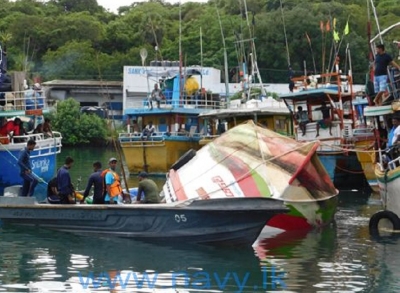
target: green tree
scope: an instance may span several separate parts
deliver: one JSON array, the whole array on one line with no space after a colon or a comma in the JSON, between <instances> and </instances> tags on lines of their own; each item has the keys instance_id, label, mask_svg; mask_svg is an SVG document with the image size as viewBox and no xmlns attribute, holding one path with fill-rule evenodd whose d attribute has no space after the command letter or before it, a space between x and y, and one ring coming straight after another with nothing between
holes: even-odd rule
<instances>
[{"instance_id":1,"label":"green tree","mask_svg":"<svg viewBox=\"0 0 400 293\"><path fill-rule=\"evenodd\" d=\"M69 98L66 100L62 101L57 104L57 111L53 119L54 129L62 133L63 139L63 144L68 145L77 145L101 142L106 139L106 121L95 115L81 114L80 111L80 104L74 98Z\"/></svg>"}]
</instances>

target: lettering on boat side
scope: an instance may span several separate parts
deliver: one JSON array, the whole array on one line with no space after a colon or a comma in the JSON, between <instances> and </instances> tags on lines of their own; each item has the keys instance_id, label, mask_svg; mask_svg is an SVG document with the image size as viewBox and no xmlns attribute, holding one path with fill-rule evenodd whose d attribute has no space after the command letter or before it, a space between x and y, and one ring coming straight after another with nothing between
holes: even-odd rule
<instances>
[{"instance_id":1,"label":"lettering on boat side","mask_svg":"<svg viewBox=\"0 0 400 293\"><path fill-rule=\"evenodd\" d=\"M47 158L35 158L33 159L32 160L32 168L34 172L39 172L43 173L44 172L48 172L50 167L50 160Z\"/></svg>"},{"instance_id":2,"label":"lettering on boat side","mask_svg":"<svg viewBox=\"0 0 400 293\"><path fill-rule=\"evenodd\" d=\"M214 272L202 271L175 271L167 273L148 272L118 271L103 272L96 274L92 272L84 273L78 272L79 282L83 289L116 289L129 290L138 289L154 289L162 291L166 289L207 290L222 290L225 292L251 292L248 290L266 290L285 289L286 285L285 280L287 276L286 272L274 266L262 266L261 271L257 272L244 271L240 272L232 271Z\"/></svg>"},{"instance_id":3,"label":"lettering on boat side","mask_svg":"<svg viewBox=\"0 0 400 293\"><path fill-rule=\"evenodd\" d=\"M29 210L15 210L12 215L19 218L36 218L51 219L55 218L60 219L69 219L74 220L72 219L83 220L101 220L102 218L101 213L93 213L85 211L72 211L46 210L37 211Z\"/></svg>"},{"instance_id":4,"label":"lettering on boat side","mask_svg":"<svg viewBox=\"0 0 400 293\"><path fill-rule=\"evenodd\" d=\"M180 214L182 215L175 214L175 221L179 223L182 222L187 222L187 218L186 218L185 214Z\"/></svg>"},{"instance_id":5,"label":"lettering on boat side","mask_svg":"<svg viewBox=\"0 0 400 293\"><path fill-rule=\"evenodd\" d=\"M234 195L228 186L223 180L222 177L218 176L214 176L213 178L212 176L212 182L216 183L221 189L225 194L228 197L234 197Z\"/></svg>"}]
</instances>

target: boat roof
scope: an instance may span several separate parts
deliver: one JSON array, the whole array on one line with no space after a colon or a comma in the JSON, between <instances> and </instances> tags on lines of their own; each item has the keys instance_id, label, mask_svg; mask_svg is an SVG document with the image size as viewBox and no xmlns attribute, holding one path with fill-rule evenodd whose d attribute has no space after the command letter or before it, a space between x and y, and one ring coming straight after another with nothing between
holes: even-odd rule
<instances>
[{"instance_id":1,"label":"boat roof","mask_svg":"<svg viewBox=\"0 0 400 293\"><path fill-rule=\"evenodd\" d=\"M386 105L384 106L368 106L364 108L364 116L368 117L375 116L379 116L384 115L391 114L394 112L391 105Z\"/></svg>"},{"instance_id":2,"label":"boat roof","mask_svg":"<svg viewBox=\"0 0 400 293\"><path fill-rule=\"evenodd\" d=\"M314 89L310 89L297 92L293 92L285 94L280 95L279 98L281 99L292 100L305 101L305 100L321 98L321 96L325 96L329 95L334 96L338 96L339 92L337 89L329 88L318 88ZM349 96L352 94L348 93L342 93L342 96Z\"/></svg>"},{"instance_id":3,"label":"boat roof","mask_svg":"<svg viewBox=\"0 0 400 293\"><path fill-rule=\"evenodd\" d=\"M147 71L147 75L150 77L154 77L154 76L158 77L162 76L163 77L170 78L174 78L177 76L179 76L179 70L173 69L168 69L170 70L166 70L158 71L160 70L154 71ZM189 76L194 75L202 75L201 70L199 69L190 68L186 69L182 69L182 74Z\"/></svg>"},{"instance_id":4,"label":"boat roof","mask_svg":"<svg viewBox=\"0 0 400 293\"><path fill-rule=\"evenodd\" d=\"M261 115L272 115L277 114L286 115L290 114L290 111L286 108L269 107L265 107L263 108L247 108L221 109L208 111L203 113L199 114L199 117L211 117L216 116L221 117L221 116L225 117L236 116L242 116L258 114Z\"/></svg>"}]
</instances>

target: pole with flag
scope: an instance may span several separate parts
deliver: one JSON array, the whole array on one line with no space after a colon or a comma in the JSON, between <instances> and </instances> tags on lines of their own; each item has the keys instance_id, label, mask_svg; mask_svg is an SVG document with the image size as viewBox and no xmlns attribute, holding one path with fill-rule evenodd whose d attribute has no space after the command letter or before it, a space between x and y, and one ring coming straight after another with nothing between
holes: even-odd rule
<instances>
[{"instance_id":1,"label":"pole with flag","mask_svg":"<svg viewBox=\"0 0 400 293\"><path fill-rule=\"evenodd\" d=\"M305 34L309 45L312 57L314 70L314 74L318 73L316 71L316 65L313 51L312 47L311 40L307 32Z\"/></svg>"}]
</instances>

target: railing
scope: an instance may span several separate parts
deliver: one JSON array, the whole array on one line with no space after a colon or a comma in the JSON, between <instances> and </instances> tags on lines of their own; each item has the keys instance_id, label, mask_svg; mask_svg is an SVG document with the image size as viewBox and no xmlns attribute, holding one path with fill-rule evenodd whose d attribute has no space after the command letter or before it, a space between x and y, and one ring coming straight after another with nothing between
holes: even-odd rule
<instances>
[{"instance_id":1,"label":"railing","mask_svg":"<svg viewBox=\"0 0 400 293\"><path fill-rule=\"evenodd\" d=\"M313 89L322 88L330 88L335 89L339 91L346 92L352 92L352 77L348 75L344 75L335 72L331 73L305 76L292 78L293 83L294 81L295 89L298 91Z\"/></svg>"},{"instance_id":2,"label":"railing","mask_svg":"<svg viewBox=\"0 0 400 293\"><path fill-rule=\"evenodd\" d=\"M24 135L14 136L11 138L7 136L0 136L0 142L3 146L0 150L5 148L8 150L19 150L26 146L27 142L32 139L36 141L35 151L38 151L39 155L51 153L60 153L62 145L62 136L60 132L52 131L53 135L52 137L47 137L45 134L41 133Z\"/></svg>"},{"instance_id":3,"label":"railing","mask_svg":"<svg viewBox=\"0 0 400 293\"><path fill-rule=\"evenodd\" d=\"M188 132L189 131L181 132L183 131L179 132L155 132L151 135L150 136L144 135L141 134L143 133L119 133L119 140L121 143L132 142L150 142L163 141L167 139L168 138L179 140L179 138L202 138L204 134L200 133Z\"/></svg>"},{"instance_id":4,"label":"railing","mask_svg":"<svg viewBox=\"0 0 400 293\"><path fill-rule=\"evenodd\" d=\"M390 69L392 70L389 70L390 91L394 98L396 100L400 99L400 71L395 69Z\"/></svg>"},{"instance_id":5,"label":"railing","mask_svg":"<svg viewBox=\"0 0 400 293\"><path fill-rule=\"evenodd\" d=\"M43 91L31 90L24 91L4 92L0 92L0 102L4 102L4 106L0 106L0 111L15 111L19 110L28 111L32 111L42 109L44 109L46 106L45 96Z\"/></svg>"},{"instance_id":6,"label":"railing","mask_svg":"<svg viewBox=\"0 0 400 293\"><path fill-rule=\"evenodd\" d=\"M191 98L185 97L179 100L163 99L159 101L160 105L160 108L165 109L177 108L198 109L217 109L226 108L226 102L217 100L202 99L196 98ZM145 99L141 102L143 107L151 107L150 102L152 103L153 108L157 108L157 100Z\"/></svg>"}]
</instances>

